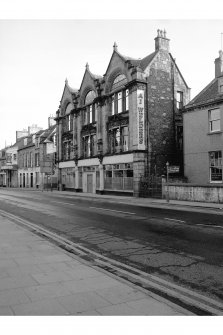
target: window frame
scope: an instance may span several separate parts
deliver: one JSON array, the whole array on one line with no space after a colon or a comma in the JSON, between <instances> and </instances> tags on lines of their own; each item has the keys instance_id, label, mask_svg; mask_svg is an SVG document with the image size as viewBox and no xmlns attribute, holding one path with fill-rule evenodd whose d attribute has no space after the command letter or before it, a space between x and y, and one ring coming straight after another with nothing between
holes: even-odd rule
<instances>
[{"instance_id":1,"label":"window frame","mask_svg":"<svg viewBox=\"0 0 223 335\"><path fill-rule=\"evenodd\" d=\"M216 108L208 110L208 116L209 128L209 132L212 133L218 132L221 131L221 117L220 108ZM219 116L214 118L211 117L211 113L215 111L218 111L219 112ZM219 127L216 129L212 129L213 127L213 122L217 122L218 120Z\"/></svg>"},{"instance_id":2,"label":"window frame","mask_svg":"<svg viewBox=\"0 0 223 335\"><path fill-rule=\"evenodd\" d=\"M222 157L222 152L221 150L217 150L215 151L210 151L209 154L209 179L210 183L222 183L223 181L223 174ZM221 180L212 180L212 176L213 174L212 169L216 169L221 170ZM213 153L214 155L214 157L212 159L211 156ZM214 160L214 164L212 165L213 160ZM216 157L217 155L215 154L218 154L218 157ZM216 163L217 160L217 165Z\"/></svg>"}]
</instances>

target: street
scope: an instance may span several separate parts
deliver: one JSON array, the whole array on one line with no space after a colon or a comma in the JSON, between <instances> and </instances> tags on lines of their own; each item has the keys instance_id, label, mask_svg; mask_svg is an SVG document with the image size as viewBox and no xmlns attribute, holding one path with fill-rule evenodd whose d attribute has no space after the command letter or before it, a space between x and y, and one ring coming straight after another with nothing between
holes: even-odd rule
<instances>
[{"instance_id":1,"label":"street","mask_svg":"<svg viewBox=\"0 0 223 335\"><path fill-rule=\"evenodd\" d=\"M22 191L18 189L0 189L0 210L6 211L30 222L46 228L72 241L100 254L181 286L222 302L223 298L223 242L223 219L222 215L210 212L210 214L199 212L159 208L142 207L108 201L102 197L98 199L92 199L65 194L58 192Z\"/></svg>"}]
</instances>

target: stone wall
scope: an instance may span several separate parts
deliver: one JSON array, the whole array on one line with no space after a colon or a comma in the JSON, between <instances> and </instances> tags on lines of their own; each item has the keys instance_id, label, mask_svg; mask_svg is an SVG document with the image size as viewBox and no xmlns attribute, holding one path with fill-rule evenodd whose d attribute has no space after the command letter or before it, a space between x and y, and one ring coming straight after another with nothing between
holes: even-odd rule
<instances>
[{"instance_id":1,"label":"stone wall","mask_svg":"<svg viewBox=\"0 0 223 335\"><path fill-rule=\"evenodd\" d=\"M176 200L189 201L206 202L223 203L223 184L219 185L207 185L185 184L168 184L170 185L163 184L163 197L164 199L166 194L168 186L169 198L169 199Z\"/></svg>"}]
</instances>

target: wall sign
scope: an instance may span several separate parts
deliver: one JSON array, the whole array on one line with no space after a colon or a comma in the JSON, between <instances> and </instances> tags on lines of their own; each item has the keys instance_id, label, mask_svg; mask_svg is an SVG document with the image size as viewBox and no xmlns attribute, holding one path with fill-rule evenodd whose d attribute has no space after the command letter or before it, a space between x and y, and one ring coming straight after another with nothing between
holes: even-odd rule
<instances>
[{"instance_id":1,"label":"wall sign","mask_svg":"<svg viewBox=\"0 0 223 335\"><path fill-rule=\"evenodd\" d=\"M144 115L145 111L144 94L144 90L138 89L137 92L137 123L138 141L138 149L141 150L145 150L145 119Z\"/></svg>"}]
</instances>

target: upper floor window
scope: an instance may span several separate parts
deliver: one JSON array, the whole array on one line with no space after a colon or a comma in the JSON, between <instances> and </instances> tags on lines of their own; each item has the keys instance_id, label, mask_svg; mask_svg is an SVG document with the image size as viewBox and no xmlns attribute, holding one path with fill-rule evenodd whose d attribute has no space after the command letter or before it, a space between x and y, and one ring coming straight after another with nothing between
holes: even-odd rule
<instances>
[{"instance_id":1,"label":"upper floor window","mask_svg":"<svg viewBox=\"0 0 223 335\"><path fill-rule=\"evenodd\" d=\"M223 85L220 85L219 90L220 93L223 93Z\"/></svg>"},{"instance_id":2,"label":"upper floor window","mask_svg":"<svg viewBox=\"0 0 223 335\"><path fill-rule=\"evenodd\" d=\"M92 123L97 121L97 115L96 104L94 103L93 102L96 97L96 93L92 90L88 92L85 98L85 103L83 104L87 105L85 110L84 113L84 125Z\"/></svg>"},{"instance_id":3,"label":"upper floor window","mask_svg":"<svg viewBox=\"0 0 223 335\"><path fill-rule=\"evenodd\" d=\"M127 83L127 79L125 75L123 74L121 74L117 76L113 82L112 89L113 90L121 86L126 84Z\"/></svg>"},{"instance_id":4,"label":"upper floor window","mask_svg":"<svg viewBox=\"0 0 223 335\"><path fill-rule=\"evenodd\" d=\"M12 161L12 154L11 153L7 153L7 158L6 159L7 163L11 163Z\"/></svg>"},{"instance_id":5,"label":"upper floor window","mask_svg":"<svg viewBox=\"0 0 223 335\"><path fill-rule=\"evenodd\" d=\"M13 154L13 160L16 161L17 157L17 155L15 154Z\"/></svg>"},{"instance_id":6,"label":"upper floor window","mask_svg":"<svg viewBox=\"0 0 223 335\"><path fill-rule=\"evenodd\" d=\"M35 153L35 166L38 167L39 165L39 153Z\"/></svg>"},{"instance_id":7,"label":"upper floor window","mask_svg":"<svg viewBox=\"0 0 223 335\"><path fill-rule=\"evenodd\" d=\"M112 95L112 115L121 113L129 110L129 91L128 89L116 93Z\"/></svg>"},{"instance_id":8,"label":"upper floor window","mask_svg":"<svg viewBox=\"0 0 223 335\"><path fill-rule=\"evenodd\" d=\"M92 135L83 136L83 149L85 159L87 157L95 156L97 153L96 138L96 134L92 134Z\"/></svg>"},{"instance_id":9,"label":"upper floor window","mask_svg":"<svg viewBox=\"0 0 223 335\"><path fill-rule=\"evenodd\" d=\"M123 126L125 127L120 127L111 129L109 132L109 145L110 153L116 153L126 151L128 151L128 143L129 131L127 126Z\"/></svg>"},{"instance_id":10,"label":"upper floor window","mask_svg":"<svg viewBox=\"0 0 223 335\"><path fill-rule=\"evenodd\" d=\"M220 151L213 151L209 153L210 174L210 182L222 182L222 152Z\"/></svg>"},{"instance_id":11,"label":"upper floor window","mask_svg":"<svg viewBox=\"0 0 223 335\"><path fill-rule=\"evenodd\" d=\"M85 98L85 103L83 104L87 105L93 102L93 101L96 97L96 93L92 90L88 92Z\"/></svg>"},{"instance_id":12,"label":"upper floor window","mask_svg":"<svg viewBox=\"0 0 223 335\"><path fill-rule=\"evenodd\" d=\"M181 109L183 106L183 92L181 91L177 91L177 109Z\"/></svg>"},{"instance_id":13,"label":"upper floor window","mask_svg":"<svg viewBox=\"0 0 223 335\"><path fill-rule=\"evenodd\" d=\"M214 110L209 110L209 131L211 132L220 131L220 109L212 109Z\"/></svg>"},{"instance_id":14,"label":"upper floor window","mask_svg":"<svg viewBox=\"0 0 223 335\"><path fill-rule=\"evenodd\" d=\"M129 110L129 90L124 88L126 87L124 86L127 82L127 79L124 74L120 74L122 75L118 75L115 79L112 86L112 90L115 90L119 88L120 86L120 90L116 92L112 95L112 115L121 113ZM122 90L121 88L122 86Z\"/></svg>"}]
</instances>

